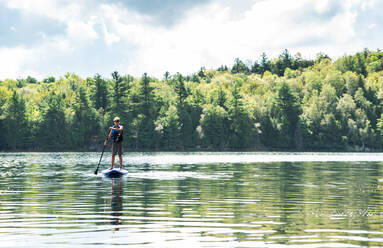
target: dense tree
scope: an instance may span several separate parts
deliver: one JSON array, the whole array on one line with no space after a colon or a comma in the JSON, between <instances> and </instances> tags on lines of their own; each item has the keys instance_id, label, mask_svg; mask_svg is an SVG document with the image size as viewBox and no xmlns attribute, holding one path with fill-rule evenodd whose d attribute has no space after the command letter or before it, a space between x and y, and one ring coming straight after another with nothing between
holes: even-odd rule
<instances>
[{"instance_id":1,"label":"dense tree","mask_svg":"<svg viewBox=\"0 0 383 248\"><path fill-rule=\"evenodd\" d=\"M281 125L281 129L283 136L284 141L281 143L285 143L289 148L295 148L295 136L299 119L301 113L300 104L298 99L292 91L290 87L286 82L282 82L278 87L276 97L276 106L278 110L278 117L280 120Z\"/></svg>"},{"instance_id":2,"label":"dense tree","mask_svg":"<svg viewBox=\"0 0 383 248\"><path fill-rule=\"evenodd\" d=\"M331 60L331 58L326 54L322 52L320 52L319 54L318 52L316 59L316 63L319 63L323 60Z\"/></svg>"},{"instance_id":3,"label":"dense tree","mask_svg":"<svg viewBox=\"0 0 383 248\"><path fill-rule=\"evenodd\" d=\"M96 139L99 132L99 122L97 117L97 113L92 106L88 95L84 86L80 86L76 95L76 101L72 106L74 113L71 126L72 140L74 146L80 148L84 148L92 143L93 139Z\"/></svg>"},{"instance_id":4,"label":"dense tree","mask_svg":"<svg viewBox=\"0 0 383 248\"><path fill-rule=\"evenodd\" d=\"M168 108L165 114L158 120L158 124L156 128L156 131L160 132L161 136L162 135L160 143L165 149L173 150L180 147L180 139L179 141L180 134L180 129L181 129L176 107L174 105L169 108Z\"/></svg>"},{"instance_id":5,"label":"dense tree","mask_svg":"<svg viewBox=\"0 0 383 248\"><path fill-rule=\"evenodd\" d=\"M28 123L26 112L26 100L15 91L13 91L12 95L9 100L4 112L5 118L6 136L8 147L14 150L17 149L24 149L28 148L31 144L27 142L31 139L30 133L31 134Z\"/></svg>"},{"instance_id":6,"label":"dense tree","mask_svg":"<svg viewBox=\"0 0 383 248\"><path fill-rule=\"evenodd\" d=\"M260 67L260 71L259 71L262 76L266 71L271 71L271 64L267 57L268 56L264 53L262 53L261 58Z\"/></svg>"},{"instance_id":7,"label":"dense tree","mask_svg":"<svg viewBox=\"0 0 383 248\"><path fill-rule=\"evenodd\" d=\"M251 73L260 74L261 72L261 67L260 65L256 60L251 67Z\"/></svg>"},{"instance_id":8,"label":"dense tree","mask_svg":"<svg viewBox=\"0 0 383 248\"><path fill-rule=\"evenodd\" d=\"M233 66L231 71L232 71L233 75L235 73L243 73L247 74L251 71L250 70L246 64L238 58L236 58Z\"/></svg>"},{"instance_id":9,"label":"dense tree","mask_svg":"<svg viewBox=\"0 0 383 248\"><path fill-rule=\"evenodd\" d=\"M153 88L151 85L151 80L145 72L136 88L135 96L133 101L134 107L133 111L134 115L133 117L135 120L132 125L133 130L135 130L133 136L135 143L136 148L141 148L150 149L154 148L156 141L155 125L156 115L156 105L155 105Z\"/></svg>"},{"instance_id":10,"label":"dense tree","mask_svg":"<svg viewBox=\"0 0 383 248\"><path fill-rule=\"evenodd\" d=\"M92 98L94 103L94 106L97 110L101 108L105 110L109 109L109 104L108 100L109 98L109 94L106 80L103 79L100 74L96 74L93 79L94 83L93 82L94 85L92 94ZM121 88L120 85L117 85L117 90L115 91L116 97L121 97L125 94L121 92ZM114 80L120 80L120 78L115 74L116 79Z\"/></svg>"},{"instance_id":11,"label":"dense tree","mask_svg":"<svg viewBox=\"0 0 383 248\"><path fill-rule=\"evenodd\" d=\"M116 71L112 73L113 83L113 100L111 104L112 109L111 112L116 116L124 116L125 110L126 108L127 110L126 102L126 98L128 93L130 77L127 78L125 77L120 76L118 72Z\"/></svg>"},{"instance_id":12,"label":"dense tree","mask_svg":"<svg viewBox=\"0 0 383 248\"><path fill-rule=\"evenodd\" d=\"M146 73L140 78L123 76L114 71L109 79L97 74L92 78L82 79L71 72L58 79L49 77L39 82L33 78L0 81L0 129L0 150L25 149L56 150L61 149L94 149L104 138L114 116L119 116L124 126L125 146L130 149L256 149L271 149L346 150L383 149L383 52L366 50L352 55L346 55L334 61L321 52L315 60L305 60L299 52L292 57L287 49L276 58L269 60L265 53L251 65L237 58L230 69L223 65L218 70L207 70L202 66L198 72L184 76L178 73L173 75L166 71L163 79L150 78Z\"/></svg>"},{"instance_id":13,"label":"dense tree","mask_svg":"<svg viewBox=\"0 0 383 248\"><path fill-rule=\"evenodd\" d=\"M7 132L5 130L7 130L5 120L2 118L0 118L0 130L4 130L2 132L0 132L0 149L5 148L8 146L7 136ZM4 112L4 107L7 101L7 90L2 86L0 86L0 117L2 117ZM0 84L1 85L1 81Z\"/></svg>"},{"instance_id":14,"label":"dense tree","mask_svg":"<svg viewBox=\"0 0 383 248\"><path fill-rule=\"evenodd\" d=\"M170 74L167 70L164 74L164 80L166 81L170 78Z\"/></svg>"},{"instance_id":15,"label":"dense tree","mask_svg":"<svg viewBox=\"0 0 383 248\"><path fill-rule=\"evenodd\" d=\"M39 82L34 78L30 76L29 75L26 79L26 83L29 84L35 84Z\"/></svg>"},{"instance_id":16,"label":"dense tree","mask_svg":"<svg viewBox=\"0 0 383 248\"><path fill-rule=\"evenodd\" d=\"M229 131L229 136L230 146L233 148L242 148L251 147L254 140L254 123L251 119L244 106L243 97L240 91L240 87L238 82L236 82L233 87L231 91L231 98L228 102L229 106L228 107L228 115L230 127Z\"/></svg>"},{"instance_id":17,"label":"dense tree","mask_svg":"<svg viewBox=\"0 0 383 248\"><path fill-rule=\"evenodd\" d=\"M52 83L56 81L55 77L51 76L49 77L44 79L43 82L46 83Z\"/></svg>"},{"instance_id":18,"label":"dense tree","mask_svg":"<svg viewBox=\"0 0 383 248\"><path fill-rule=\"evenodd\" d=\"M229 124L228 115L227 111L223 108L219 106L215 106L211 104L207 104L203 110L203 113L201 118L202 138L205 146L209 148L219 148L221 149L226 147L229 145L229 141L227 138L229 134Z\"/></svg>"},{"instance_id":19,"label":"dense tree","mask_svg":"<svg viewBox=\"0 0 383 248\"><path fill-rule=\"evenodd\" d=\"M192 145L193 136L195 131L193 128L191 113L193 111L190 106L188 102L186 102L186 98L188 97L189 93L185 85L184 79L182 75L178 74L175 79L176 82L174 83L175 87L174 89L177 95L177 101L176 105L178 120L180 127L180 133L181 144L186 147L191 147Z\"/></svg>"},{"instance_id":20,"label":"dense tree","mask_svg":"<svg viewBox=\"0 0 383 248\"><path fill-rule=\"evenodd\" d=\"M205 67L201 67L198 73L198 76L202 78L203 78L207 75L205 75L206 71L206 68Z\"/></svg>"},{"instance_id":21,"label":"dense tree","mask_svg":"<svg viewBox=\"0 0 383 248\"><path fill-rule=\"evenodd\" d=\"M42 112L43 112L43 117L38 134L39 139L39 143L42 148L50 150L51 149L66 149L69 145L69 141L70 133L68 129L68 124L65 117L65 107L63 99L60 95L56 95L53 91L48 97L44 99L43 105L44 105Z\"/></svg>"},{"instance_id":22,"label":"dense tree","mask_svg":"<svg viewBox=\"0 0 383 248\"><path fill-rule=\"evenodd\" d=\"M228 71L228 67L226 65L222 65L216 70L219 71Z\"/></svg>"},{"instance_id":23,"label":"dense tree","mask_svg":"<svg viewBox=\"0 0 383 248\"><path fill-rule=\"evenodd\" d=\"M293 61L292 57L286 48L279 57L282 64L282 66L284 69L285 70L287 68L297 69L298 68L294 68L292 67ZM284 73L281 75L282 76Z\"/></svg>"}]
</instances>

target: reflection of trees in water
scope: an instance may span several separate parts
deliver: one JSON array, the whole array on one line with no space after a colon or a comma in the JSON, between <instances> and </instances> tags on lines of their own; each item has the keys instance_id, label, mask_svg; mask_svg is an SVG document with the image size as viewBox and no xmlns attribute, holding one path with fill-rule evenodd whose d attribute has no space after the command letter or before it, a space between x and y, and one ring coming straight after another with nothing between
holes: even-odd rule
<instances>
[{"instance_id":1,"label":"reflection of trees in water","mask_svg":"<svg viewBox=\"0 0 383 248\"><path fill-rule=\"evenodd\" d=\"M178 175L186 175L175 179L147 178L128 180L126 191L135 196L125 199L129 205L137 205L139 208L128 208L129 212L134 211L133 215L142 217L142 224L149 223L154 220L149 217L156 216L175 218L209 218L216 223L235 224L265 222L264 227L252 226L251 229L273 230L263 236L265 242L272 237L287 237L278 239L278 243L289 244L291 235L305 235L304 229L314 229L319 225L331 227L341 227L345 229L357 226L362 230L371 229L369 221L374 218L377 222L379 210L377 205L383 193L376 188L383 183L377 182L377 178L383 178L379 172L380 164L367 163L363 165L337 162L330 163L308 162L303 163L285 162L277 163L222 164L202 165L173 165L169 171ZM112 216L112 223L117 231L122 219L123 195L121 180L114 180L112 184L112 196L111 200ZM242 228L233 226L233 234L226 234L241 241L255 238L254 233ZM202 178L189 176L188 172L194 172L206 175L222 175L224 176ZM149 175L154 175L155 169L149 165L144 165L141 170ZM332 221L332 215L342 215L348 222ZM201 227L201 235L211 235ZM178 224L174 228L181 228Z\"/></svg>"},{"instance_id":2,"label":"reflection of trees in water","mask_svg":"<svg viewBox=\"0 0 383 248\"><path fill-rule=\"evenodd\" d=\"M123 200L122 202L123 196L122 181L119 177L118 179L113 179L112 182L111 206L111 215L113 216L111 219L111 224L117 226L113 229L116 231L120 230L119 229L118 225L122 224L121 223L121 219L123 208Z\"/></svg>"},{"instance_id":3,"label":"reflection of trees in water","mask_svg":"<svg viewBox=\"0 0 383 248\"><path fill-rule=\"evenodd\" d=\"M294 226L306 226L305 218L301 218L300 214L302 211L303 191L303 187L296 186L303 183L304 171L304 167L293 163L283 162L279 164L278 169L274 170L272 174L276 180L273 182L274 192L274 206L278 211L280 216L279 221L285 224L279 225L275 228L276 232L275 235L289 235L292 230L296 231ZM278 242L282 244L287 244L289 240L282 239Z\"/></svg>"},{"instance_id":4,"label":"reflection of trees in water","mask_svg":"<svg viewBox=\"0 0 383 248\"><path fill-rule=\"evenodd\" d=\"M176 204L173 211L174 217L183 218L186 210L190 212L190 210L196 214L201 215L201 204L199 204L201 197L201 193L200 195L201 189L200 190L201 184L200 180L192 177L185 178L180 179L182 180L177 180L175 186L178 192L176 195L176 201L189 201L189 204ZM188 165L180 164L182 165L175 165L173 170L179 172L186 172L195 171L196 169Z\"/></svg>"},{"instance_id":5,"label":"reflection of trees in water","mask_svg":"<svg viewBox=\"0 0 383 248\"><path fill-rule=\"evenodd\" d=\"M143 209L141 214L140 215L140 216L145 217L150 217L151 213L150 209L154 205L152 204L156 204L161 201L160 200L159 196L157 194L153 193L155 191L156 187L154 180L150 179L142 179L140 186L142 194L142 199L141 201ZM149 164L145 164L143 167L143 171L146 172L150 172L151 168ZM144 218L143 223L149 223L148 219L150 218Z\"/></svg>"}]
</instances>

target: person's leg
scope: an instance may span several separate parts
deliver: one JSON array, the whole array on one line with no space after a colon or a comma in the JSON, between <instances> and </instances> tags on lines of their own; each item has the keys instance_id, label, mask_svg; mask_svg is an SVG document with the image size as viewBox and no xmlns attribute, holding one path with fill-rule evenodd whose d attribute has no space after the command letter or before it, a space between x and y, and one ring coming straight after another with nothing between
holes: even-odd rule
<instances>
[{"instance_id":1,"label":"person's leg","mask_svg":"<svg viewBox=\"0 0 383 248\"><path fill-rule=\"evenodd\" d=\"M119 159L120 169L122 169L122 156L123 155L119 154Z\"/></svg>"},{"instance_id":2,"label":"person's leg","mask_svg":"<svg viewBox=\"0 0 383 248\"><path fill-rule=\"evenodd\" d=\"M119 142L118 153L119 157L119 161L120 167L118 168L122 169L122 142Z\"/></svg>"},{"instance_id":3,"label":"person's leg","mask_svg":"<svg viewBox=\"0 0 383 248\"><path fill-rule=\"evenodd\" d=\"M115 145L117 144L113 142L112 147L112 154L111 165L110 170L113 169L114 166L115 156L117 153L118 146Z\"/></svg>"},{"instance_id":4,"label":"person's leg","mask_svg":"<svg viewBox=\"0 0 383 248\"><path fill-rule=\"evenodd\" d=\"M111 165L110 170L113 169L115 158L115 154L113 154L112 157L111 161Z\"/></svg>"}]
</instances>

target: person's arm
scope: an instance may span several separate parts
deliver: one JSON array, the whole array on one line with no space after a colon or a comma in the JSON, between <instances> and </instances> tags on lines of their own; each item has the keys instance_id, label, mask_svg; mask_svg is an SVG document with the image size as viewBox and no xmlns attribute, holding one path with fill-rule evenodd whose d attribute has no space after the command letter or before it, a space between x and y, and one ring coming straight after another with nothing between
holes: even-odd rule
<instances>
[{"instance_id":1,"label":"person's arm","mask_svg":"<svg viewBox=\"0 0 383 248\"><path fill-rule=\"evenodd\" d=\"M121 135L123 131L123 126L121 125L120 124L120 128L116 128L115 130L117 130Z\"/></svg>"},{"instance_id":2,"label":"person's arm","mask_svg":"<svg viewBox=\"0 0 383 248\"><path fill-rule=\"evenodd\" d=\"M113 130L117 131L121 134L123 131L123 127L121 124L119 128L118 127L112 128L111 126L111 130Z\"/></svg>"},{"instance_id":3,"label":"person's arm","mask_svg":"<svg viewBox=\"0 0 383 248\"><path fill-rule=\"evenodd\" d=\"M104 143L105 147L107 145L108 141L111 137L112 133L112 129L114 129L110 127L110 130L108 135Z\"/></svg>"}]
</instances>

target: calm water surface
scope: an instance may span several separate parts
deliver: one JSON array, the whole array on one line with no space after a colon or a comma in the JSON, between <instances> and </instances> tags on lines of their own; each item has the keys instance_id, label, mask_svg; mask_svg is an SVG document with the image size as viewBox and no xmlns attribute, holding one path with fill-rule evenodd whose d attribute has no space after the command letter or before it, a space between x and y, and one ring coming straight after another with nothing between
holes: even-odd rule
<instances>
[{"instance_id":1,"label":"calm water surface","mask_svg":"<svg viewBox=\"0 0 383 248\"><path fill-rule=\"evenodd\" d=\"M130 173L121 179L110 179L93 174L99 159L100 153L0 153L0 247L175 247L373 247L383 247L383 154L271 153L124 153L124 167ZM107 168L110 154L106 154L101 165L102 169Z\"/></svg>"}]
</instances>

